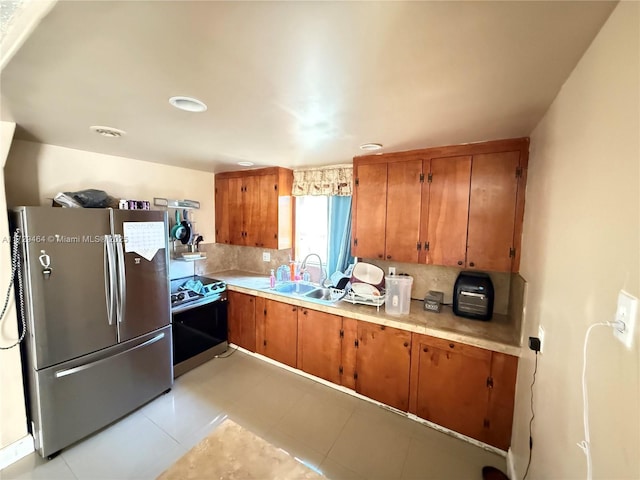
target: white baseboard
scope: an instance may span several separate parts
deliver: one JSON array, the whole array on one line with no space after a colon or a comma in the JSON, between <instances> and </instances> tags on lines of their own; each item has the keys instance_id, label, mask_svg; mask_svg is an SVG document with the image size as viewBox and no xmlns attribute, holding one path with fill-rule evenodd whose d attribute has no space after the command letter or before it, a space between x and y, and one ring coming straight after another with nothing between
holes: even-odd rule
<instances>
[{"instance_id":1,"label":"white baseboard","mask_svg":"<svg viewBox=\"0 0 640 480\"><path fill-rule=\"evenodd\" d=\"M34 451L34 443L32 435L26 435L26 436L11 444L6 446L0 450L0 470L25 457Z\"/></svg>"},{"instance_id":2,"label":"white baseboard","mask_svg":"<svg viewBox=\"0 0 640 480\"><path fill-rule=\"evenodd\" d=\"M514 463L514 458L513 453L511 448L509 448L507 454L506 458L507 466L507 475L510 480L518 480L516 474Z\"/></svg>"},{"instance_id":3,"label":"white baseboard","mask_svg":"<svg viewBox=\"0 0 640 480\"><path fill-rule=\"evenodd\" d=\"M360 394L343 386L338 385L307 373L301 370L294 368L262 355L248 350L230 342L229 346L249 355L278 367L296 374L310 379L342 392L377 405L385 409L408 418L436 430L462 440L503 457L507 457L507 452L498 448L454 431L416 416L416 415L406 412L397 409ZM510 480L515 480L511 476Z\"/></svg>"}]
</instances>

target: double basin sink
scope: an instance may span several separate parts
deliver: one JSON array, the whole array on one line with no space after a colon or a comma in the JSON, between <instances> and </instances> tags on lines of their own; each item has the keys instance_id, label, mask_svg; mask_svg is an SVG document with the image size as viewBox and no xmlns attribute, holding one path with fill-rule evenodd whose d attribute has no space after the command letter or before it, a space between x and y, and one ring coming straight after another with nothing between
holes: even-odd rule
<instances>
[{"instance_id":1,"label":"double basin sink","mask_svg":"<svg viewBox=\"0 0 640 480\"><path fill-rule=\"evenodd\" d=\"M277 293L309 299L319 300L332 303L331 294L330 289L311 284L298 282L287 282L278 284L273 288L269 288L269 291Z\"/></svg>"}]
</instances>

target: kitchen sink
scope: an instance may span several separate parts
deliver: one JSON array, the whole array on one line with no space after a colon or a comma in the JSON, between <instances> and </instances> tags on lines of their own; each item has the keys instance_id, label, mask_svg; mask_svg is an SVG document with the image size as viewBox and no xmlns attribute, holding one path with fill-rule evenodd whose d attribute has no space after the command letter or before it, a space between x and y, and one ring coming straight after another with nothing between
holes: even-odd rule
<instances>
[{"instance_id":1,"label":"kitchen sink","mask_svg":"<svg viewBox=\"0 0 640 480\"><path fill-rule=\"evenodd\" d=\"M305 295L319 288L314 285L305 284L303 283L289 282L276 285L273 290L277 292L290 294Z\"/></svg>"},{"instance_id":2,"label":"kitchen sink","mask_svg":"<svg viewBox=\"0 0 640 480\"><path fill-rule=\"evenodd\" d=\"M322 300L331 300L331 290L328 288L317 288L313 290L312 290L304 295L305 297L317 299Z\"/></svg>"}]
</instances>

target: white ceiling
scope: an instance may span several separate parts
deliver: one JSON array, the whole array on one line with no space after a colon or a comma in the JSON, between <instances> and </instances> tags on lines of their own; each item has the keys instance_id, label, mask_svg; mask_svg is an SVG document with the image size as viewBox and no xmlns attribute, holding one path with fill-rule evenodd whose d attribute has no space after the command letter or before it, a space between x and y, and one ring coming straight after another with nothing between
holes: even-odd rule
<instances>
[{"instance_id":1,"label":"white ceiling","mask_svg":"<svg viewBox=\"0 0 640 480\"><path fill-rule=\"evenodd\" d=\"M385 152L529 135L616 4L611 2L355 2L59 1L1 72L2 119L18 123L17 138L217 172L238 169L237 160L251 160L258 166L276 165L293 167L344 163L362 153L357 146L368 141L383 143ZM205 113L186 113L169 106L169 96L192 95L208 104ZM128 132L120 139L104 138L88 130L91 125L108 125Z\"/></svg>"}]
</instances>

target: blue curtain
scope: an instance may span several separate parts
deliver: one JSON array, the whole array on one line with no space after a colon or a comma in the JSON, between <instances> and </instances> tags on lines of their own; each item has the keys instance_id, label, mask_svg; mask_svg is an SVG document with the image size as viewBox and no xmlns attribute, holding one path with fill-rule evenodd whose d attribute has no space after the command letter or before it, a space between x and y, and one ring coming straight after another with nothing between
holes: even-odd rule
<instances>
[{"instance_id":1,"label":"blue curtain","mask_svg":"<svg viewBox=\"0 0 640 480\"><path fill-rule=\"evenodd\" d=\"M348 265L354 261L351 255L351 216L352 196L329 196L329 224L328 233L329 237L328 244L328 263L327 268L329 277L337 271L344 272Z\"/></svg>"}]
</instances>

